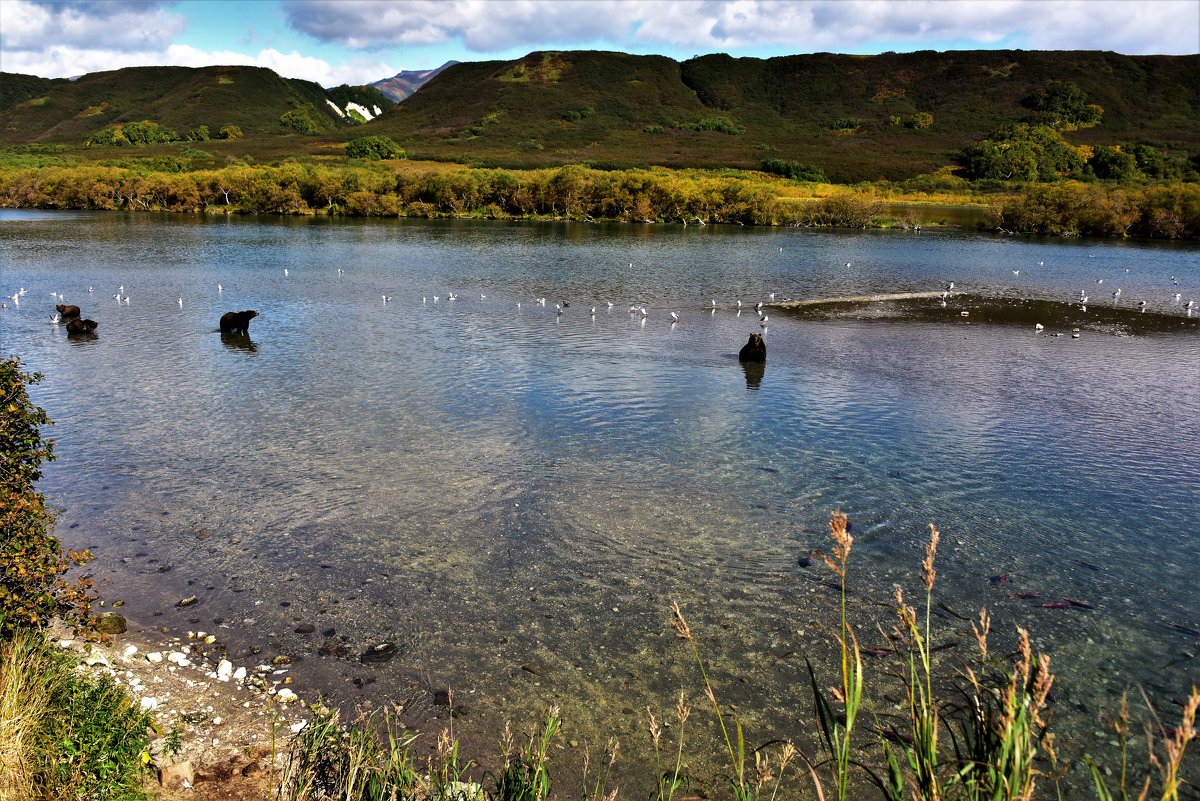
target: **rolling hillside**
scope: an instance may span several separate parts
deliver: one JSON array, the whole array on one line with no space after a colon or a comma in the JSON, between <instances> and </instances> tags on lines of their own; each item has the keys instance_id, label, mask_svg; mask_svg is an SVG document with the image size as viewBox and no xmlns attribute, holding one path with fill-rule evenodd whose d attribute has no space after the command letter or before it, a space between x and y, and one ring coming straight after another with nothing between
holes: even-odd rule
<instances>
[{"instance_id":1,"label":"rolling hillside","mask_svg":"<svg viewBox=\"0 0 1200 801\"><path fill-rule=\"evenodd\" d=\"M215 134L223 125L238 125L247 136L295 132L279 124L279 116L294 110L306 110L321 128L329 131L348 125L328 104L326 91L316 83L282 78L270 69L230 66L197 68L171 67L142 67L87 74L74 81L46 81L40 94L0 108L0 144L43 142L81 144L89 135L111 124L151 120L183 134L205 124ZM4 74L5 86L11 76Z\"/></svg>"},{"instance_id":2,"label":"rolling hillside","mask_svg":"<svg viewBox=\"0 0 1200 801\"><path fill-rule=\"evenodd\" d=\"M1027 99L1050 81L1071 82L1092 103L1104 108L1100 125L1067 132L1072 144L1148 144L1173 155L1200 157L1200 56L1129 56L1098 52L964 51L854 56L823 53L761 60L714 55L678 62L665 57L589 51L532 53L518 60L451 64L434 76L417 92L362 126L337 115L326 101L332 96L379 97L376 88L342 87L328 92L315 83L285 79L268 70L248 67L134 68L86 75L74 81L0 75L0 146L51 142L79 152L88 135L115 123L152 120L183 134L203 124L215 134L223 125L239 125L246 138L206 145L217 161L234 155L274 160L288 156L338 155L341 142L367 135L391 136L415 158L512 167L535 167L577 163L617 167L648 166L758 168L765 158L812 165L835 181L900 180L945 169L959 149L1034 114ZM316 124L307 136L280 124L281 115L304 110ZM155 153L171 153L176 144L151 146ZM85 158L105 158L92 147Z\"/></svg>"},{"instance_id":3,"label":"rolling hillside","mask_svg":"<svg viewBox=\"0 0 1200 801\"><path fill-rule=\"evenodd\" d=\"M586 162L624 166L645 165L754 167L767 157L811 163L839 181L895 179L938 170L949 162L952 152L1032 113L1021 101L1049 80L1072 81L1105 110L1102 125L1069 134L1076 144L1108 144L1137 141L1194 154L1200 152L1200 57L1133 57L1097 52L971 51L861 56L814 54L764 60L711 55L679 63L662 57L596 52L533 53L517 61L465 63L446 69L419 92L368 126L372 132L391 136L414 154L441 159L469 159L491 164L518 166ZM735 133L687 129L712 122L723 117ZM932 126L912 128L907 122L918 113L932 114Z\"/></svg>"}]
</instances>

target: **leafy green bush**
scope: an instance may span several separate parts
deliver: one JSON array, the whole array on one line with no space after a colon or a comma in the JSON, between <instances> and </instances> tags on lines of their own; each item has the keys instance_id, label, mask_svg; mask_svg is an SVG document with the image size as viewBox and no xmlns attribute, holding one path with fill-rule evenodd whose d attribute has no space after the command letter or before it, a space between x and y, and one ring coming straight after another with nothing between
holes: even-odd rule
<instances>
[{"instance_id":1,"label":"leafy green bush","mask_svg":"<svg viewBox=\"0 0 1200 801\"><path fill-rule=\"evenodd\" d=\"M578 110L569 110L563 113L562 117L564 120L572 122L581 120L591 116L595 113L594 108L588 106Z\"/></svg>"},{"instance_id":2,"label":"leafy green bush","mask_svg":"<svg viewBox=\"0 0 1200 801\"><path fill-rule=\"evenodd\" d=\"M1049 126L1018 124L995 133L992 137L968 146L958 153L956 158L968 179L989 179L1046 182L1080 173L1084 166L1084 158L1080 151L1066 142L1058 131Z\"/></svg>"},{"instance_id":3,"label":"leafy green bush","mask_svg":"<svg viewBox=\"0 0 1200 801\"><path fill-rule=\"evenodd\" d=\"M301 134L310 135L319 133L321 129L319 125L307 110L293 109L280 116L279 121L281 125L292 128Z\"/></svg>"},{"instance_id":4,"label":"leafy green bush","mask_svg":"<svg viewBox=\"0 0 1200 801\"><path fill-rule=\"evenodd\" d=\"M831 125L832 130L845 131L857 131L861 126L861 121L856 118L837 118Z\"/></svg>"},{"instance_id":5,"label":"leafy green bush","mask_svg":"<svg viewBox=\"0 0 1200 801\"><path fill-rule=\"evenodd\" d=\"M175 131L151 120L143 120L105 128L92 134L86 141L86 146L126 146L179 141L180 137Z\"/></svg>"},{"instance_id":6,"label":"leafy green bush","mask_svg":"<svg viewBox=\"0 0 1200 801\"><path fill-rule=\"evenodd\" d=\"M41 381L42 375L24 373L19 358L12 356L0 362L0 402L4 411L0 418L0 638L23 626L43 627L55 616L82 626L91 619L91 582L85 579L69 582L63 577L72 567L86 564L91 558L87 551L63 553L59 541L51 534L56 516L45 506L45 498L33 487L41 475L41 462L53 460L53 443L42 438L40 428L51 423L45 411L30 401L25 386Z\"/></svg>"},{"instance_id":7,"label":"leafy green bush","mask_svg":"<svg viewBox=\"0 0 1200 801\"><path fill-rule=\"evenodd\" d=\"M904 123L906 127L917 130L922 130L933 126L934 119L933 115L927 112L917 112L905 119Z\"/></svg>"},{"instance_id":8,"label":"leafy green bush","mask_svg":"<svg viewBox=\"0 0 1200 801\"><path fill-rule=\"evenodd\" d=\"M671 126L680 130L703 131L713 131L733 135L739 135L745 132L745 128L736 124L733 120L724 116L709 116L695 122L676 122Z\"/></svg>"},{"instance_id":9,"label":"leafy green bush","mask_svg":"<svg viewBox=\"0 0 1200 801\"><path fill-rule=\"evenodd\" d=\"M1023 101L1036 112L1032 121L1060 128L1069 126L1082 127L1090 127L1099 123L1104 112L1100 106L1088 103L1085 91L1074 82L1053 80L1047 82Z\"/></svg>"},{"instance_id":10,"label":"leafy green bush","mask_svg":"<svg viewBox=\"0 0 1200 801\"><path fill-rule=\"evenodd\" d=\"M823 172L818 168L804 163L776 158L767 158L762 160L760 164L762 171L792 179L803 181L824 182L826 178Z\"/></svg>"},{"instance_id":11,"label":"leafy green bush","mask_svg":"<svg viewBox=\"0 0 1200 801\"><path fill-rule=\"evenodd\" d=\"M391 138L384 136L369 136L351 140L346 145L345 152L346 158L373 160L400 159L405 157L405 151Z\"/></svg>"},{"instance_id":12,"label":"leafy green bush","mask_svg":"<svg viewBox=\"0 0 1200 801\"><path fill-rule=\"evenodd\" d=\"M234 140L242 138L244 134L241 128L234 124L228 124L219 129L218 139Z\"/></svg>"}]
</instances>

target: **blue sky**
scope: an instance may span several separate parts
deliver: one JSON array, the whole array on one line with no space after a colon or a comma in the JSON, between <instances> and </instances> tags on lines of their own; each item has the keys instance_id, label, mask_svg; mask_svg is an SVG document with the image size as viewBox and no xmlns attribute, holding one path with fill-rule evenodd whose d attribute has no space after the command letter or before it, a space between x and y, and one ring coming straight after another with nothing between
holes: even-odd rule
<instances>
[{"instance_id":1,"label":"blue sky","mask_svg":"<svg viewBox=\"0 0 1200 801\"><path fill-rule=\"evenodd\" d=\"M127 66L160 65L254 64L326 85L370 83L406 69L430 69L450 60L469 61L515 58L538 49L602 49L681 58L716 52L761 57L817 52L872 54L887 51L986 49L1107 50L1128 54L1192 54L1200 52L1200 0L265 0L0 0L0 70L52 77L66 77Z\"/></svg>"}]
</instances>

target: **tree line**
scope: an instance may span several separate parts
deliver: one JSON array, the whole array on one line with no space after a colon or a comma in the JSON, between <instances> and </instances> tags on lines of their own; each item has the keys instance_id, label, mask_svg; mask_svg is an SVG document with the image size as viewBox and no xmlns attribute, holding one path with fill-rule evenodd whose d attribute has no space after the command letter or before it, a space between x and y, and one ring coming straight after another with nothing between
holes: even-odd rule
<instances>
[{"instance_id":1,"label":"tree line","mask_svg":"<svg viewBox=\"0 0 1200 801\"><path fill-rule=\"evenodd\" d=\"M93 209L231 214L338 215L369 217L486 217L490 218L856 227L896 225L885 211L886 190L871 186L835 188L757 172L650 169L604 171L576 165L534 170L490 169L394 161L336 165L292 162L268 166L233 165L215 170L153 170L144 165L0 166L0 205L8 208ZM995 230L1059 235L1126 236L1178 239L1200 239L1200 184L1180 183L1128 186L1075 181L1008 189L991 198L987 226ZM964 185L964 202L977 202Z\"/></svg>"}]
</instances>

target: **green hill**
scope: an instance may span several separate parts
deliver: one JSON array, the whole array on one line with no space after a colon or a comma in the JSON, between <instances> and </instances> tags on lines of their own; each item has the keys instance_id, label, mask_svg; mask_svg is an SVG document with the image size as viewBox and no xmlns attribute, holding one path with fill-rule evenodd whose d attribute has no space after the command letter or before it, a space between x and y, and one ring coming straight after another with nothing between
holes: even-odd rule
<instances>
[{"instance_id":1,"label":"green hill","mask_svg":"<svg viewBox=\"0 0 1200 801\"><path fill-rule=\"evenodd\" d=\"M376 88L342 87L328 92L313 82L285 79L268 70L248 67L134 68L86 75L73 81L0 74L0 147L44 142L78 149L94 132L116 124L151 120L183 135L205 124L215 136L222 126L238 125L246 138L204 145L214 164L230 157L275 160L289 156L338 155L340 143L369 134L395 139L412 157L510 167L537 167L576 163L618 167L650 166L757 169L767 158L784 165L811 165L835 181L898 180L935 172L951 164L955 153L1000 129L1037 115L1029 99L1051 81L1068 84L1088 103L1103 108L1100 124L1065 132L1072 145L1148 144L1172 158L1189 157L1200 164L1200 56L1127 56L1102 52L974 51L853 56L822 53L761 60L712 55L679 62L664 57L588 51L534 53L517 60L452 64L401 103L389 109ZM348 101L381 106L383 114L362 126L337 114L327 102L331 97L343 109ZM286 115L306 117L305 134L279 122ZM147 145L146 154L168 154L180 145ZM106 158L111 148L92 148L85 158Z\"/></svg>"},{"instance_id":2,"label":"green hill","mask_svg":"<svg viewBox=\"0 0 1200 801\"><path fill-rule=\"evenodd\" d=\"M793 160L818 166L832 178L845 181L903 178L944 168L958 149L1033 114L1024 101L1048 81L1072 81L1105 110L1101 125L1067 134L1075 144L1149 143L1166 150L1200 153L1200 56L1129 56L1096 52L966 51L861 56L818 54L762 59L709 55L680 63L663 57L597 52L534 53L516 61L465 63L449 67L403 103L368 126L372 133L390 135L414 155L514 166L588 162L621 166L643 165L756 167L765 157ZM932 124L921 127L915 118L930 114Z\"/></svg>"},{"instance_id":3,"label":"green hill","mask_svg":"<svg viewBox=\"0 0 1200 801\"><path fill-rule=\"evenodd\" d=\"M349 125L327 104L327 94L320 84L283 78L269 69L237 66L193 68L175 67L138 67L85 75L74 81L47 81L36 96L0 108L0 144L52 143L81 144L93 133L109 125L150 120L184 134L205 124L214 135L222 126L237 125L247 136L258 135L294 134L296 130L280 124L280 116L293 111L307 112L319 130L330 131ZM3 83L7 87L11 74L3 74Z\"/></svg>"}]
</instances>

